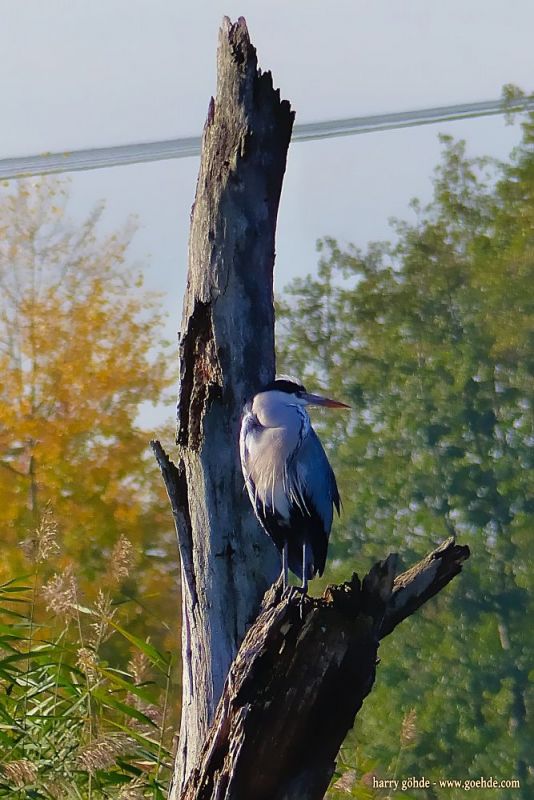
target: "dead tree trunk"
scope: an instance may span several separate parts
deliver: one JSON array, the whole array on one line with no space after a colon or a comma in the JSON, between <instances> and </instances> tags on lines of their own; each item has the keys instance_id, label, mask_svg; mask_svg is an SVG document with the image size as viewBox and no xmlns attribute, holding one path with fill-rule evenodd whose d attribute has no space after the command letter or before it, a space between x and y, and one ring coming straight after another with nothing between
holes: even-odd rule
<instances>
[{"instance_id":1,"label":"dead tree trunk","mask_svg":"<svg viewBox=\"0 0 534 800\"><path fill-rule=\"evenodd\" d=\"M244 20L232 25L225 19L219 36L217 100L212 100L204 132L200 171L191 221L188 279L180 337L180 387L177 436L179 456L175 465L158 442L153 442L172 506L181 558L183 693L182 718L171 800L268 800L312 800L322 797L331 775L339 745L373 683L378 640L446 584L459 569L467 550L450 544L395 581L393 557L378 565L360 585L356 575L349 585L332 588L322 600L305 599L301 618L300 600L290 593L281 598L277 588L267 596L259 619L244 637L259 613L262 597L280 569L276 550L257 523L243 488L238 451L239 423L244 402L274 377L273 265L276 218L293 119L289 104L273 88L270 73L260 74Z\"/></svg>"},{"instance_id":2,"label":"dead tree trunk","mask_svg":"<svg viewBox=\"0 0 534 800\"><path fill-rule=\"evenodd\" d=\"M183 701L181 727L172 797L176 799L197 758L223 689L228 670L249 625L255 620L264 592L279 572L277 552L255 522L244 490L238 455L239 423L245 400L275 376L273 274L276 219L293 119L290 107L273 88L271 74L258 71L256 54L243 19L233 25L225 18L219 37L217 95L211 102L203 136L201 163L191 221L188 277L180 336L180 382L177 437L179 456L177 466L171 463L157 442L153 446L163 472L175 518L182 566L182 609Z\"/></svg>"},{"instance_id":3,"label":"dead tree trunk","mask_svg":"<svg viewBox=\"0 0 534 800\"><path fill-rule=\"evenodd\" d=\"M301 609L301 595L293 589L281 594L280 581L266 594L259 617L249 631L231 668L217 712L197 766L192 772L181 800L321 800L333 774L338 751L374 681L379 641L431 597L441 590L461 569L461 564L469 555L468 547L457 546L452 538L408 571L394 578L396 557L392 555L376 565L361 583L355 574L349 583L328 588L321 599L306 598Z\"/></svg>"}]
</instances>

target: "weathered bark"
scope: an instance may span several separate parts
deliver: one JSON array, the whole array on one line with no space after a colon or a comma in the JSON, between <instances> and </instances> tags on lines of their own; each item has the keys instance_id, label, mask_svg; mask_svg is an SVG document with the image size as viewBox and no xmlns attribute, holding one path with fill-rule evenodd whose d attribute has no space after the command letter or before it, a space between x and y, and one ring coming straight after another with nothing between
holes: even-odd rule
<instances>
[{"instance_id":1,"label":"weathered bark","mask_svg":"<svg viewBox=\"0 0 534 800\"><path fill-rule=\"evenodd\" d=\"M273 88L271 74L258 71L256 55L243 18L233 25L225 18L219 37L217 95L211 102L203 136L201 163L191 221L188 276L180 338L180 384L177 437L180 458L175 466L156 442L153 446L164 476L175 519L182 565L182 604L183 708L172 798L176 798L199 754L231 664L248 627L256 617L264 593L280 570L276 551L255 520L243 486L238 455L239 424L244 402L275 375L273 285L274 244L277 213L293 119L290 107Z\"/></svg>"},{"instance_id":2,"label":"weathered bark","mask_svg":"<svg viewBox=\"0 0 534 800\"><path fill-rule=\"evenodd\" d=\"M322 800L332 776L338 751L375 679L379 641L448 583L462 569L462 563L469 555L469 548L456 545L451 539L405 573L394 578L396 558L393 554L374 567L361 583L356 575L346 584L328 588L321 599L304 598L294 589L282 593L279 581L265 596L260 615L248 633L231 668L217 712L197 766L190 777L181 800Z\"/></svg>"}]
</instances>

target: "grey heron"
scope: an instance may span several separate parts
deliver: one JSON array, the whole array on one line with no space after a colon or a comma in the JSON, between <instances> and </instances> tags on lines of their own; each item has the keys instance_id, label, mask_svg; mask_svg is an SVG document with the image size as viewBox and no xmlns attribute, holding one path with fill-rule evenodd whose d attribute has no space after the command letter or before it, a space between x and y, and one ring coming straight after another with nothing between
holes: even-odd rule
<instances>
[{"instance_id":1,"label":"grey heron","mask_svg":"<svg viewBox=\"0 0 534 800\"><path fill-rule=\"evenodd\" d=\"M288 582L288 567L302 582L302 591L307 592L308 580L323 573L333 518L333 508L340 512L340 499L335 476L320 441L312 426L305 406L314 405L335 408L350 408L346 404L318 395L308 393L303 385L291 379L278 378L258 393L245 405L240 432L240 457L246 487L257 518L282 555L282 572L284 589Z\"/></svg>"}]
</instances>

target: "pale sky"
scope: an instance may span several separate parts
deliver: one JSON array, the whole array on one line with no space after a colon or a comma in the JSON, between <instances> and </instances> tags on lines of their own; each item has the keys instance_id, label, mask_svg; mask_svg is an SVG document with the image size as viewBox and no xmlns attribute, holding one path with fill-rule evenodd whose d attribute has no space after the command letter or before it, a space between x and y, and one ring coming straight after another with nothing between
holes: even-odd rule
<instances>
[{"instance_id":1,"label":"pale sky","mask_svg":"<svg viewBox=\"0 0 534 800\"><path fill-rule=\"evenodd\" d=\"M0 83L4 124L0 133L0 157L199 135L215 82L215 58L218 28L223 15L245 16L262 68L271 70L282 95L293 103L298 123L498 98L505 83L516 83L528 92L534 88L534 3L530 0L372 0L262 0L183 2L171 0L0 0L3 35ZM315 270L315 239L327 234L363 246L368 240L388 237L390 216L408 217L411 197L430 198L432 171L439 159L438 132L468 139L469 153L506 157L520 134L496 117L292 145L280 209L277 243L277 286L281 288L291 277ZM88 212L97 200L105 198L107 205L106 225L113 228L133 212L142 224L130 254L146 263L146 285L165 291L169 338L178 327L185 276L189 217L198 166L196 158L71 174L72 213L75 218ZM144 422L161 419L163 410L145 410Z\"/></svg>"}]
</instances>

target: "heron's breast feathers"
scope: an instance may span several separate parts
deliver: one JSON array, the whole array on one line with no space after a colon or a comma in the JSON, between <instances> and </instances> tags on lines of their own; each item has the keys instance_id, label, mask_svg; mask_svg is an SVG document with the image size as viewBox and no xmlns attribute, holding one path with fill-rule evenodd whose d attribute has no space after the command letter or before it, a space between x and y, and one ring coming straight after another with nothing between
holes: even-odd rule
<instances>
[{"instance_id":1,"label":"heron's breast feathers","mask_svg":"<svg viewBox=\"0 0 534 800\"><path fill-rule=\"evenodd\" d=\"M299 409L296 415L299 424L289 427L263 427L251 413L243 421L241 436L241 459L245 481L251 501L258 512L275 514L282 524L290 524L295 515L307 518L317 515L323 519L325 528L329 529L331 525L331 502L326 483L319 484L319 497L313 490L314 478L309 476L314 464L308 463L308 457L316 442L322 452L322 447L312 431L307 414ZM318 466L324 467L322 461Z\"/></svg>"}]
</instances>

